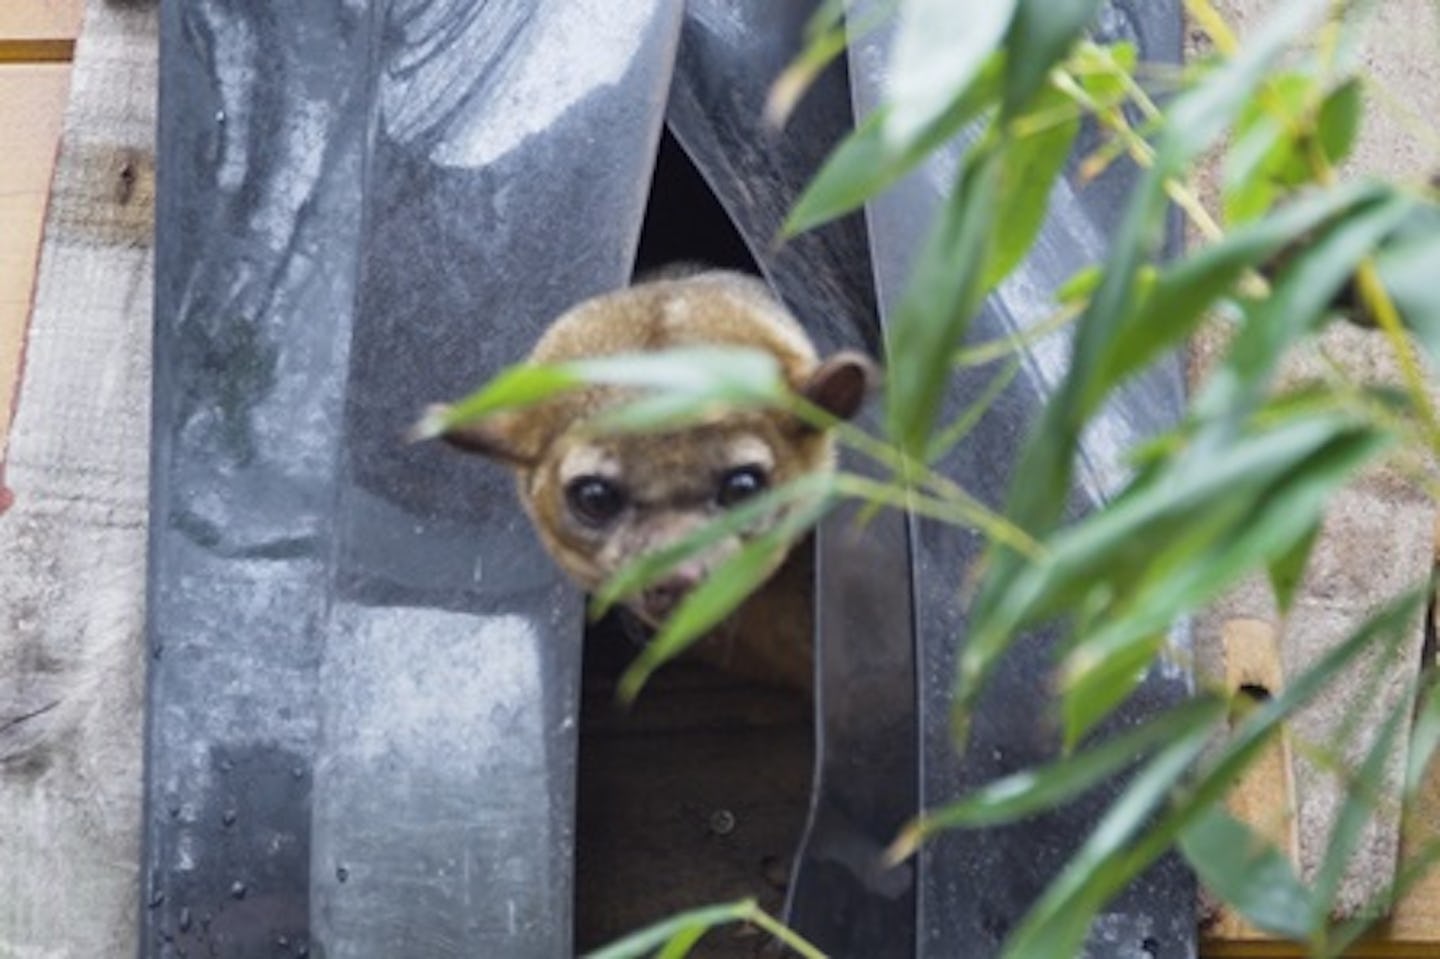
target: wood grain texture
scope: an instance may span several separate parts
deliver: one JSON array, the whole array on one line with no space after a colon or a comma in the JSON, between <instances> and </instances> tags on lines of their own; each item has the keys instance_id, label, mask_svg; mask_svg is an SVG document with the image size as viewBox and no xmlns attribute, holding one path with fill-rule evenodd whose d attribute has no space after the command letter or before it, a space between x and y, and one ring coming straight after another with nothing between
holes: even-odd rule
<instances>
[{"instance_id":1,"label":"wood grain texture","mask_svg":"<svg viewBox=\"0 0 1440 959\"><path fill-rule=\"evenodd\" d=\"M33 292L39 245L69 86L70 66L61 64L0 64L0 130L6 131L7 147L0 151L0 462L3 462L24 337Z\"/></svg>"},{"instance_id":2,"label":"wood grain texture","mask_svg":"<svg viewBox=\"0 0 1440 959\"><path fill-rule=\"evenodd\" d=\"M0 519L0 719L0 925L0 956L89 957L134 955L138 908L143 653L152 261L148 230L127 225L147 220L155 115L156 41L155 4L93 1L80 39L51 196L4 477L14 499Z\"/></svg>"}]
</instances>

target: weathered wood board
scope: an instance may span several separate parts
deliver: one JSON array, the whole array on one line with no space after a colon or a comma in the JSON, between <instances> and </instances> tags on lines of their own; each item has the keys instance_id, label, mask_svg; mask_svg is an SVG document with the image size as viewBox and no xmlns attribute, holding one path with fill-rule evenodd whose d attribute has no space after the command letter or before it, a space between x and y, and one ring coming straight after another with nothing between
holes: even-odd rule
<instances>
[{"instance_id":1,"label":"weathered wood board","mask_svg":"<svg viewBox=\"0 0 1440 959\"><path fill-rule=\"evenodd\" d=\"M78 45L61 150L49 206L4 478L10 502L0 521L0 769L0 956L89 957L133 955L138 908L142 695L148 440L155 96L155 4L94 1Z\"/></svg>"},{"instance_id":2,"label":"weathered wood board","mask_svg":"<svg viewBox=\"0 0 1440 959\"><path fill-rule=\"evenodd\" d=\"M73 56L74 41L80 31L83 9L83 0L5 0L0 5L0 62L68 62Z\"/></svg>"},{"instance_id":3,"label":"weathered wood board","mask_svg":"<svg viewBox=\"0 0 1440 959\"><path fill-rule=\"evenodd\" d=\"M39 245L69 85L70 65L61 63L0 63L0 130L6 131L7 147L0 151L0 464L4 455L35 279Z\"/></svg>"}]
</instances>

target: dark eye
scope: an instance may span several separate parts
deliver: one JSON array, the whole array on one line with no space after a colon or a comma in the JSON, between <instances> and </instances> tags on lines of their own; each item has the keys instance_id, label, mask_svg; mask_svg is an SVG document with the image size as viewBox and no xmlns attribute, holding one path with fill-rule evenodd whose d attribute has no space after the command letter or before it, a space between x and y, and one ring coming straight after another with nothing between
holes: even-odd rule
<instances>
[{"instance_id":1,"label":"dark eye","mask_svg":"<svg viewBox=\"0 0 1440 959\"><path fill-rule=\"evenodd\" d=\"M766 475L760 467L751 465L736 468L727 472L722 476L716 495L716 502L722 507L731 507L764 491L767 485Z\"/></svg>"},{"instance_id":2,"label":"dark eye","mask_svg":"<svg viewBox=\"0 0 1440 959\"><path fill-rule=\"evenodd\" d=\"M582 521L595 526L603 525L614 519L626 506L626 496L619 486L611 481L599 476L581 476L571 481L565 488L566 500L572 512Z\"/></svg>"}]
</instances>

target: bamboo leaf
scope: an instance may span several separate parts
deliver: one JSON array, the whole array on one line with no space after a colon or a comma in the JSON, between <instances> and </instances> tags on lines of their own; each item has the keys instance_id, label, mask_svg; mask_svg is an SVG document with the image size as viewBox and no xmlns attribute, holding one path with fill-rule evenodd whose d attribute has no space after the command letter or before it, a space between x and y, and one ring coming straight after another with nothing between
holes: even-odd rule
<instances>
[{"instance_id":1,"label":"bamboo leaf","mask_svg":"<svg viewBox=\"0 0 1440 959\"><path fill-rule=\"evenodd\" d=\"M726 537L740 533L798 503L825 498L835 490L838 480L830 472L804 476L768 491L731 509L694 531L662 548L637 557L619 570L591 599L591 616L599 618L617 602L634 595L663 576L684 560L714 545Z\"/></svg>"},{"instance_id":2,"label":"bamboo leaf","mask_svg":"<svg viewBox=\"0 0 1440 959\"><path fill-rule=\"evenodd\" d=\"M1164 647L1165 634L1158 632L1141 633L1122 645L1112 654L1084 670L1067 670L1063 672L1061 708L1065 749L1072 749L1117 707L1127 700L1144 679L1153 660Z\"/></svg>"},{"instance_id":3,"label":"bamboo leaf","mask_svg":"<svg viewBox=\"0 0 1440 959\"><path fill-rule=\"evenodd\" d=\"M727 904L699 908L682 913L630 935L610 945L587 954L583 959L638 959L666 946L671 942L688 936L695 930L706 931L710 928L732 922L749 920L758 909L755 902L749 899Z\"/></svg>"},{"instance_id":4,"label":"bamboo leaf","mask_svg":"<svg viewBox=\"0 0 1440 959\"><path fill-rule=\"evenodd\" d=\"M1364 102L1362 87L1358 78L1351 77L1330 92L1326 97L1319 114L1317 134L1327 161L1333 165L1338 165L1348 156L1358 135Z\"/></svg>"},{"instance_id":5,"label":"bamboo leaf","mask_svg":"<svg viewBox=\"0 0 1440 959\"><path fill-rule=\"evenodd\" d=\"M1238 439L1220 450L1196 445L1112 503L1054 538L1045 557L1018 569L985 619L974 624L959 661L963 678L985 676L1013 636L1026 626L1084 605L1097 590L1128 598L1103 629L1076 639L1062 669L1062 687L1088 688L1084 677L1137 643L1149 643L1180 614L1207 599L1252 567L1286 550L1317 521L1326 495L1364 461L1384 447L1387 437L1342 414L1296 416Z\"/></svg>"},{"instance_id":6,"label":"bamboo leaf","mask_svg":"<svg viewBox=\"0 0 1440 959\"><path fill-rule=\"evenodd\" d=\"M1057 879L1050 886L1006 944L1006 959L1046 959L1051 956L1076 954L1096 911L1160 856L1191 825L1222 799L1236 778L1287 718L1305 705L1365 651L1379 645L1382 655L1392 655L1423 595L1416 590L1386 605L1287 686L1280 695L1257 708L1237 727L1229 742L1210 759L1200 776L1179 794L1157 820L1152 818L1155 808L1206 747L1209 726L1196 727L1159 754L1139 772ZM1146 824L1150 829L1131 842Z\"/></svg>"},{"instance_id":7,"label":"bamboo leaf","mask_svg":"<svg viewBox=\"0 0 1440 959\"><path fill-rule=\"evenodd\" d=\"M1016 0L903 0L890 58L890 100L894 108L884 117L884 136L893 145L912 143L949 109L950 92L967 88L1005 35L1016 7Z\"/></svg>"},{"instance_id":8,"label":"bamboo leaf","mask_svg":"<svg viewBox=\"0 0 1440 959\"><path fill-rule=\"evenodd\" d=\"M1099 369L1089 385L1083 406L1092 409L1114 388L1147 363L1191 334L1217 299L1229 292L1246 271L1326 224L1368 208L1393 194L1385 188L1373 183L1355 183L1303 199L1259 221L1234 230L1218 242L1201 249L1162 270L1140 299L1139 308L1128 312L1104 350Z\"/></svg>"},{"instance_id":9,"label":"bamboo leaf","mask_svg":"<svg viewBox=\"0 0 1440 959\"><path fill-rule=\"evenodd\" d=\"M606 385L666 393L667 400L641 403L635 411L617 410L607 415L609 424L615 427L650 427L695 416L718 405L784 404L788 393L776 358L762 351L742 348L708 347L610 355L558 364L518 364L504 369L482 388L455 403L426 415L411 431L412 440L435 438L448 430L498 412L526 408L587 385Z\"/></svg>"},{"instance_id":10,"label":"bamboo leaf","mask_svg":"<svg viewBox=\"0 0 1440 959\"><path fill-rule=\"evenodd\" d=\"M1440 273L1440 209L1431 203L1417 207L1398 234L1377 256L1377 269L1384 284L1406 324L1425 348L1434 362L1440 362L1440 283L1435 282Z\"/></svg>"},{"instance_id":11,"label":"bamboo leaf","mask_svg":"<svg viewBox=\"0 0 1440 959\"><path fill-rule=\"evenodd\" d=\"M1156 810L1203 751L1213 730L1210 722L1183 731L1141 769L1100 820L1095 829L1006 942L1002 955L1007 959L1053 959L1058 956L1079 955L1096 911L1138 873L1134 860L1125 855L1128 843L1152 818Z\"/></svg>"},{"instance_id":12,"label":"bamboo leaf","mask_svg":"<svg viewBox=\"0 0 1440 959\"><path fill-rule=\"evenodd\" d=\"M1417 795L1425 782L1427 773L1440 745L1440 684L1432 675L1415 717L1406 764L1404 784L1404 796L1411 797Z\"/></svg>"},{"instance_id":13,"label":"bamboo leaf","mask_svg":"<svg viewBox=\"0 0 1440 959\"><path fill-rule=\"evenodd\" d=\"M1326 228L1314 242L1295 252L1277 279L1269 297L1258 303L1246 304L1246 318L1221 367L1212 375L1193 404L1197 418L1234 424L1262 399L1285 350L1305 335L1314 331L1329 311L1332 300L1360 264L1414 209L1409 199L1388 190L1383 197L1361 205Z\"/></svg>"},{"instance_id":14,"label":"bamboo leaf","mask_svg":"<svg viewBox=\"0 0 1440 959\"><path fill-rule=\"evenodd\" d=\"M720 623L772 574L780 559L802 533L814 525L834 504L833 498L823 497L801 503L791 510L771 529L742 546L735 554L715 568L703 582L687 595L662 628L621 676L616 694L623 703L632 702L652 673Z\"/></svg>"},{"instance_id":15,"label":"bamboo leaf","mask_svg":"<svg viewBox=\"0 0 1440 959\"><path fill-rule=\"evenodd\" d=\"M904 295L896 310L888 347L890 362L886 400L886 426L892 440L906 454L919 460L923 456L950 373L951 358L963 338L980 303L990 239L990 230L1002 154L992 149L980 149L971 153L968 163L945 208L925 242Z\"/></svg>"},{"instance_id":16,"label":"bamboo leaf","mask_svg":"<svg viewBox=\"0 0 1440 959\"><path fill-rule=\"evenodd\" d=\"M1348 864L1360 842L1365 825L1380 806L1381 785L1385 780L1385 767L1389 761L1402 723L1412 705L1410 698L1405 696L1392 710L1378 732L1364 760L1346 786L1345 799L1328 838L1325 854L1314 880L1314 898L1310 920L1313 930L1323 929L1331 912Z\"/></svg>"},{"instance_id":17,"label":"bamboo leaf","mask_svg":"<svg viewBox=\"0 0 1440 959\"><path fill-rule=\"evenodd\" d=\"M1300 882L1289 859L1272 844L1226 813L1221 807L1215 806L1206 810L1180 834L1180 849L1203 883L1258 928L1275 935L1304 941L1311 933L1310 920L1314 906L1309 890Z\"/></svg>"},{"instance_id":18,"label":"bamboo leaf","mask_svg":"<svg viewBox=\"0 0 1440 959\"><path fill-rule=\"evenodd\" d=\"M1020 0L1006 38L1007 62L1004 97L1004 111L1013 116L1031 99L1044 83L1049 70L1062 59L1094 17L1099 4L1098 0Z\"/></svg>"},{"instance_id":19,"label":"bamboo leaf","mask_svg":"<svg viewBox=\"0 0 1440 959\"><path fill-rule=\"evenodd\" d=\"M910 140L898 144L887 139L886 122L892 108L884 105L871 113L836 149L796 203L782 229L782 236L789 237L819 226L852 211L908 173L995 101L999 95L1003 61L999 53L991 56L970 85L954 96L946 110Z\"/></svg>"},{"instance_id":20,"label":"bamboo leaf","mask_svg":"<svg viewBox=\"0 0 1440 959\"><path fill-rule=\"evenodd\" d=\"M1304 575L1312 549L1320 532L1320 523L1316 522L1286 551L1271 561L1268 566L1268 572L1278 611L1282 617L1288 614Z\"/></svg>"},{"instance_id":21,"label":"bamboo leaf","mask_svg":"<svg viewBox=\"0 0 1440 959\"><path fill-rule=\"evenodd\" d=\"M1075 115L1026 135L1011 134L1003 144L998 196L994 216L992 249L983 284L986 293L992 289L1024 259L1044 223L1053 186L1063 169L1080 126L1079 116ZM1068 104L1068 97L1047 87L1032 99L1025 114L1011 123L1012 131L1027 116L1050 113Z\"/></svg>"},{"instance_id":22,"label":"bamboo leaf","mask_svg":"<svg viewBox=\"0 0 1440 959\"><path fill-rule=\"evenodd\" d=\"M1202 696L1174 708L1140 726L1118 734L1101 743L1039 769L1012 774L980 788L964 798L924 814L906 827L886 855L893 862L905 859L927 838L948 830L981 828L1013 822L1061 805L1117 775L1157 749L1198 728L1209 728L1225 716L1224 700Z\"/></svg>"}]
</instances>

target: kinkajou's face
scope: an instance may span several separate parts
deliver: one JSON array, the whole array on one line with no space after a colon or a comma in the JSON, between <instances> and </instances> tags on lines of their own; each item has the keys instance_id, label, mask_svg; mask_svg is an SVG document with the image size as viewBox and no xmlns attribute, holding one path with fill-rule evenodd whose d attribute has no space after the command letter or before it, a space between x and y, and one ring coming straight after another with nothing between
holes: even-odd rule
<instances>
[{"instance_id":1,"label":"kinkajou's face","mask_svg":"<svg viewBox=\"0 0 1440 959\"><path fill-rule=\"evenodd\" d=\"M561 436L537 468L521 475L521 495L548 550L567 573L587 591L595 591L634 558L672 546L725 511L803 473L832 468L828 439L792 425L789 430L770 416L748 414L704 426L654 435ZM778 517L772 515L688 558L661 581L627 603L645 622L658 627L685 595L751 539L768 531Z\"/></svg>"},{"instance_id":2,"label":"kinkajou's face","mask_svg":"<svg viewBox=\"0 0 1440 959\"><path fill-rule=\"evenodd\" d=\"M552 558L584 589L594 591L632 560L677 542L729 508L797 477L834 467L830 435L785 411L748 409L722 413L699 424L657 433L598 433L591 424L596 415L634 397L616 388L591 386L523 410L509 412L454 429L444 436L451 444L501 460L515 471L522 503ZM708 345L757 348L775 356L790 388L837 417L847 418L860 407L872 370L867 358L844 352L820 363L805 333L756 280L734 274L712 272L650 283L585 301L554 321L529 357L533 362L559 362L611 354ZM659 626L689 590L766 527L758 525L726 537L685 562L663 581L628 601L632 609L649 624Z\"/></svg>"}]
</instances>

